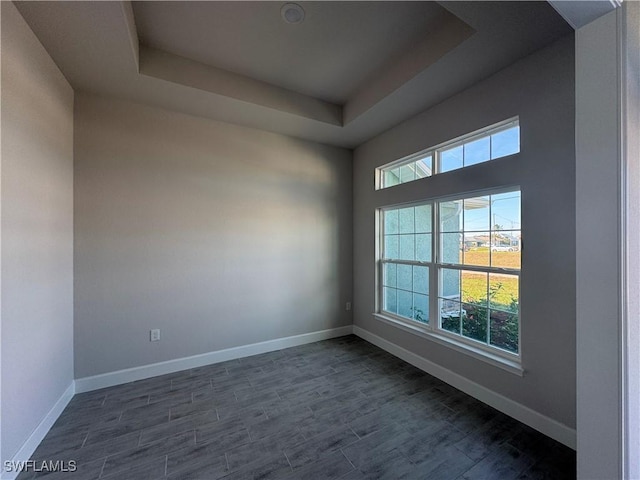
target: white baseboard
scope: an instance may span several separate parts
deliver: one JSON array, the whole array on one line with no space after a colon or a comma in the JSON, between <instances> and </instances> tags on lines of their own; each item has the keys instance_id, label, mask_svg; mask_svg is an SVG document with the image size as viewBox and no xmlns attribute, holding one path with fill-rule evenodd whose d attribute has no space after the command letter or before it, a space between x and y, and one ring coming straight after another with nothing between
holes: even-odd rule
<instances>
[{"instance_id":1,"label":"white baseboard","mask_svg":"<svg viewBox=\"0 0 640 480\"><path fill-rule=\"evenodd\" d=\"M575 450L576 446L576 430L571 428L495 392L445 368L357 326L353 325L354 334L424 371L432 375L488 405Z\"/></svg>"},{"instance_id":2,"label":"white baseboard","mask_svg":"<svg viewBox=\"0 0 640 480\"><path fill-rule=\"evenodd\" d=\"M61 414L75 394L75 385L73 381L51 409L25 442L20 449L11 460L14 465L29 460L40 443L44 438ZM1 467L2 471L1 480L12 480L16 478L20 472L9 472L4 470L4 465Z\"/></svg>"},{"instance_id":3,"label":"white baseboard","mask_svg":"<svg viewBox=\"0 0 640 480\"><path fill-rule=\"evenodd\" d=\"M246 345L173 360L121 370L93 376L76 379L75 384L76 393L81 393L152 377L240 358L310 343L351 334L353 326L340 327Z\"/></svg>"}]
</instances>

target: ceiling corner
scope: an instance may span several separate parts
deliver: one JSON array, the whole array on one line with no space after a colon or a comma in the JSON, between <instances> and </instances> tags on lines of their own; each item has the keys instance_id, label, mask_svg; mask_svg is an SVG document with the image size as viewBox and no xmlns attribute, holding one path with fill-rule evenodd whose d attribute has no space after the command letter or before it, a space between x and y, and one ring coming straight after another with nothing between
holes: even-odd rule
<instances>
[{"instance_id":1,"label":"ceiling corner","mask_svg":"<svg viewBox=\"0 0 640 480\"><path fill-rule=\"evenodd\" d=\"M548 0L548 2L575 31L602 16L614 10L622 4L622 0Z\"/></svg>"},{"instance_id":2,"label":"ceiling corner","mask_svg":"<svg viewBox=\"0 0 640 480\"><path fill-rule=\"evenodd\" d=\"M125 20L129 40L137 71L139 72L139 40L134 15L133 7L131 1L127 0L120 1Z\"/></svg>"}]
</instances>

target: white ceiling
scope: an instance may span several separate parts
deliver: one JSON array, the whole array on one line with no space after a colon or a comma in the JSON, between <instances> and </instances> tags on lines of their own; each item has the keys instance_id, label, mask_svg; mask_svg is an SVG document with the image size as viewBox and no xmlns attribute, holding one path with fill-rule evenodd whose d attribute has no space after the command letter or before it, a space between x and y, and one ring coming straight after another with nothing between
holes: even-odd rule
<instances>
[{"instance_id":1,"label":"white ceiling","mask_svg":"<svg viewBox=\"0 0 640 480\"><path fill-rule=\"evenodd\" d=\"M282 22L279 11L284 2L68 2L47 1L41 2L16 2L19 10L74 88L330 144L353 147L488 76L572 31L570 27L547 2L300 2L307 14L303 23L292 25Z\"/></svg>"}]
</instances>

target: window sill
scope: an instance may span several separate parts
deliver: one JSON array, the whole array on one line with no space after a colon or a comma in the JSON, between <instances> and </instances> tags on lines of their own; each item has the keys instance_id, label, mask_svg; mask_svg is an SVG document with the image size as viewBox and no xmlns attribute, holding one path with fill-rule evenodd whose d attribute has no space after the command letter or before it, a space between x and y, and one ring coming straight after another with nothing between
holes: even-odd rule
<instances>
[{"instance_id":1,"label":"window sill","mask_svg":"<svg viewBox=\"0 0 640 480\"><path fill-rule=\"evenodd\" d=\"M427 339L439 344L445 346L499 368L519 376L524 376L524 370L519 362L493 354L484 350L448 337L424 329L417 325L412 325L383 314L377 313L373 313L374 318L413 334Z\"/></svg>"}]
</instances>

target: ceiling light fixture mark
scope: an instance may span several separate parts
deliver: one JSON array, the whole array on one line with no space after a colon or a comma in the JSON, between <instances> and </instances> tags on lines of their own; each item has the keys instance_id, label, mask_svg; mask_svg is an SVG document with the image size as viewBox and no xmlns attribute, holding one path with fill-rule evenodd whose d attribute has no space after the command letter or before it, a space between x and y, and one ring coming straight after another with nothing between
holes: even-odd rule
<instances>
[{"instance_id":1,"label":"ceiling light fixture mark","mask_svg":"<svg viewBox=\"0 0 640 480\"><path fill-rule=\"evenodd\" d=\"M292 24L296 24L300 23L304 20L305 16L305 12L303 8L299 5L295 3L285 3L281 9L281 15L283 19L286 23Z\"/></svg>"}]
</instances>

